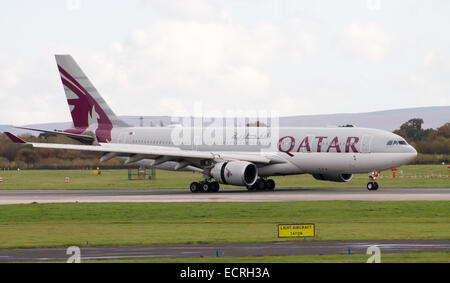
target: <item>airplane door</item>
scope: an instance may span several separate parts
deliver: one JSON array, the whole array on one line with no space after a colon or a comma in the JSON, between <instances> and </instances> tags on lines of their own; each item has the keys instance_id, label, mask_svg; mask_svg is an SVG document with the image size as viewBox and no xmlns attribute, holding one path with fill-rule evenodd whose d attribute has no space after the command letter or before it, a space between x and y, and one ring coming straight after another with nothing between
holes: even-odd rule
<instances>
[{"instance_id":1,"label":"airplane door","mask_svg":"<svg viewBox=\"0 0 450 283\"><path fill-rule=\"evenodd\" d=\"M371 145L373 137L374 136L363 136L361 148L361 153L370 153L371 151Z\"/></svg>"}]
</instances>

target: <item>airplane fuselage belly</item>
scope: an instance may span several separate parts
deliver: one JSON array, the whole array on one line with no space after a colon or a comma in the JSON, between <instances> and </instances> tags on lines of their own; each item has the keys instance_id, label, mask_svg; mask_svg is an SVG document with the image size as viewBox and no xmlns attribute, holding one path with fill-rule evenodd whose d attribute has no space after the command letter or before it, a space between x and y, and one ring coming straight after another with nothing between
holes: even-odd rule
<instances>
[{"instance_id":1,"label":"airplane fuselage belly","mask_svg":"<svg viewBox=\"0 0 450 283\"><path fill-rule=\"evenodd\" d=\"M291 160L292 164L296 165L301 173L312 173L316 174L337 173L367 173L375 170L382 171L398 167L409 162L412 157L412 155L401 153L371 153L367 154L361 153L349 153L345 154L331 153L296 153Z\"/></svg>"}]
</instances>

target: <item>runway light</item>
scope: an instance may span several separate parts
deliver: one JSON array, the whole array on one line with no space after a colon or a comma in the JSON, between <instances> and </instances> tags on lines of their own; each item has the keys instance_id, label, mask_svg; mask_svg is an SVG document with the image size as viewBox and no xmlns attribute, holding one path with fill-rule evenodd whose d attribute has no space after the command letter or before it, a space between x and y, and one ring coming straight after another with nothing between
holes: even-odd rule
<instances>
[{"instance_id":1,"label":"runway light","mask_svg":"<svg viewBox=\"0 0 450 283\"><path fill-rule=\"evenodd\" d=\"M348 251L348 255L351 255L351 248L349 248Z\"/></svg>"}]
</instances>

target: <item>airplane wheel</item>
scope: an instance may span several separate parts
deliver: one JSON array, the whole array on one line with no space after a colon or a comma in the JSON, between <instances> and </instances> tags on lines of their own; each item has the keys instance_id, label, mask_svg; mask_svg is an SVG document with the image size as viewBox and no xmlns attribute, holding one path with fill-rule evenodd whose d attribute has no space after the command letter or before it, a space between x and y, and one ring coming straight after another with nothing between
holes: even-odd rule
<instances>
[{"instance_id":1,"label":"airplane wheel","mask_svg":"<svg viewBox=\"0 0 450 283\"><path fill-rule=\"evenodd\" d=\"M211 183L207 182L201 182L200 185L200 192L204 193L208 192L212 192L211 191L212 186Z\"/></svg>"},{"instance_id":2,"label":"airplane wheel","mask_svg":"<svg viewBox=\"0 0 450 283\"><path fill-rule=\"evenodd\" d=\"M194 182L193 183L192 182L190 186L190 190L192 193L196 193L199 192L199 187L200 187L199 183L195 182Z\"/></svg>"},{"instance_id":3,"label":"airplane wheel","mask_svg":"<svg viewBox=\"0 0 450 283\"><path fill-rule=\"evenodd\" d=\"M266 189L269 190L273 191L275 188L275 184L274 180L270 179L266 181Z\"/></svg>"},{"instance_id":4,"label":"airplane wheel","mask_svg":"<svg viewBox=\"0 0 450 283\"><path fill-rule=\"evenodd\" d=\"M370 191L375 190L379 189L377 188L379 187L377 182L369 182L367 185L367 189Z\"/></svg>"},{"instance_id":5,"label":"airplane wheel","mask_svg":"<svg viewBox=\"0 0 450 283\"><path fill-rule=\"evenodd\" d=\"M212 182L211 184L212 188L212 192L218 192L220 190L220 186L218 182Z\"/></svg>"},{"instance_id":6,"label":"airplane wheel","mask_svg":"<svg viewBox=\"0 0 450 283\"><path fill-rule=\"evenodd\" d=\"M255 184L256 189L259 191L261 191L265 190L266 186L267 188L266 184L266 181L261 179L259 180L257 180L257 182Z\"/></svg>"},{"instance_id":7,"label":"airplane wheel","mask_svg":"<svg viewBox=\"0 0 450 283\"><path fill-rule=\"evenodd\" d=\"M256 182L255 184L251 186L247 186L248 191L256 191Z\"/></svg>"}]
</instances>

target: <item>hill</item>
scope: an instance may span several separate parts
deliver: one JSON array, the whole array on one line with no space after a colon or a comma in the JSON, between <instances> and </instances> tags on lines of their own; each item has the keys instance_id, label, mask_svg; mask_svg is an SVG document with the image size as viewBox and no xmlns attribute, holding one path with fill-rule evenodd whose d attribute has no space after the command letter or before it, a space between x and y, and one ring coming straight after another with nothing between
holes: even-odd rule
<instances>
[{"instance_id":1,"label":"hill","mask_svg":"<svg viewBox=\"0 0 450 283\"><path fill-rule=\"evenodd\" d=\"M428 107L401 109L371 112L357 113L328 114L324 115L303 115L283 117L280 118L280 126L285 127L308 127L337 126L351 124L360 127L374 128L383 130L392 131L399 128L401 124L413 118L422 118L424 122L423 128L437 128L450 121L450 106L442 106L438 107ZM155 126L159 127L162 123L165 127L171 123L171 118L167 116L132 116L120 116L120 118L130 125L136 126L140 126L142 122L143 126ZM63 122L59 123L34 124L26 126L51 130L58 129L63 130L71 127L72 122ZM22 134L27 133L27 131L15 129L10 129L9 125L0 125L0 131L9 130L16 134Z\"/></svg>"}]
</instances>

